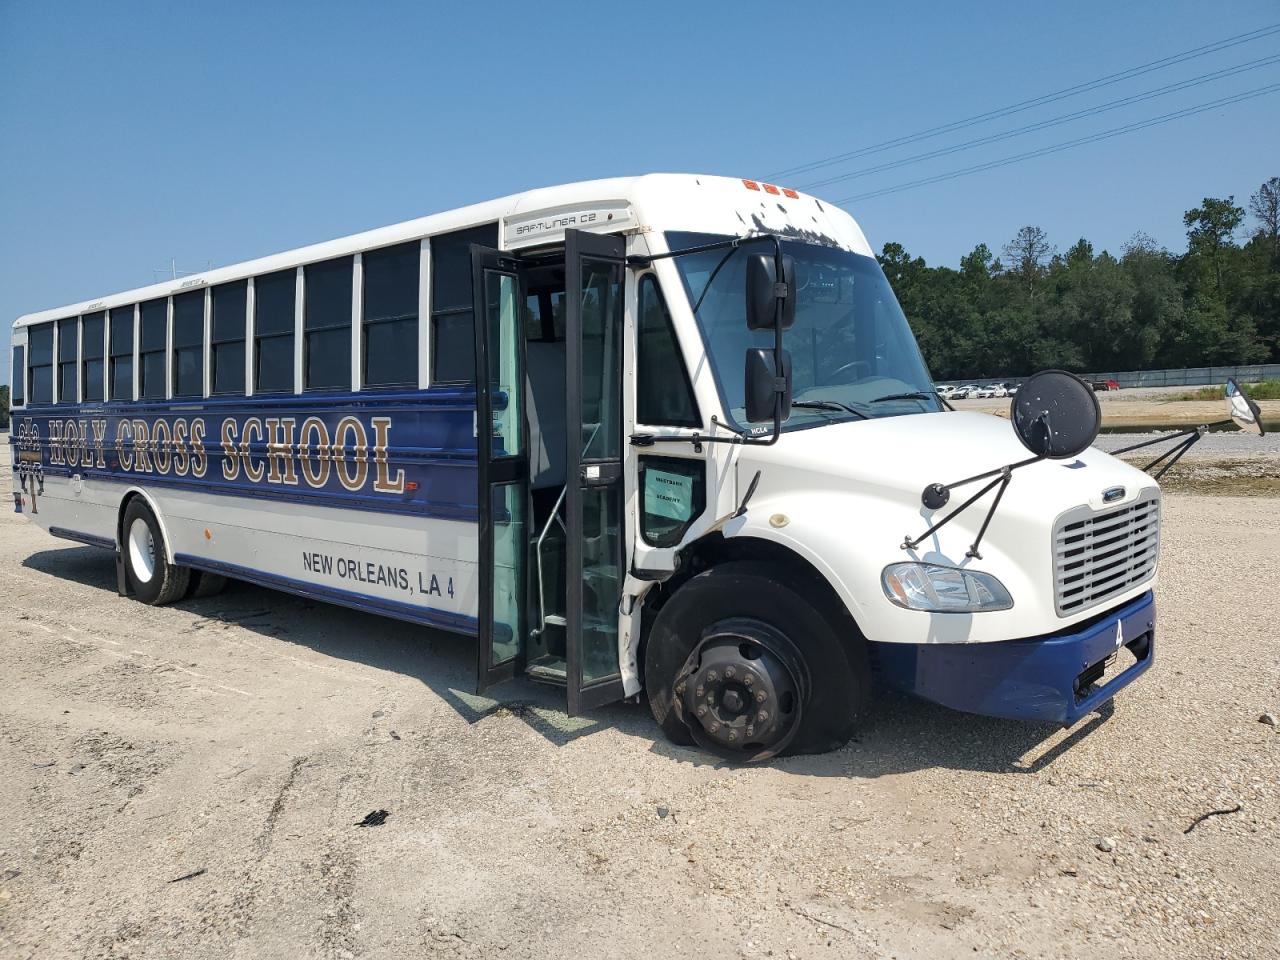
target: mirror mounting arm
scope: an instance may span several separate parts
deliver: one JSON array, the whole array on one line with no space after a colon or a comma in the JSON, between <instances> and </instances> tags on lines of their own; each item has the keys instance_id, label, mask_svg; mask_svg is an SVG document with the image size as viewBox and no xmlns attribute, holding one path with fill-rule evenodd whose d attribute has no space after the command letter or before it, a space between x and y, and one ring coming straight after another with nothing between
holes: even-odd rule
<instances>
[{"instance_id":1,"label":"mirror mounting arm","mask_svg":"<svg viewBox=\"0 0 1280 960\"><path fill-rule=\"evenodd\" d=\"M914 538L907 536L900 547L905 550L913 550L934 533L993 489L1000 487L974 541L966 553L966 557L982 559L978 549L992 518L1011 480L1012 472L1017 469L1045 459L1040 456L1036 456L970 477L947 485L936 483L925 488L921 498L924 506L929 509L938 509L950 502L950 490L984 479L991 480L987 484L948 515L928 528L924 533Z\"/></svg>"}]
</instances>

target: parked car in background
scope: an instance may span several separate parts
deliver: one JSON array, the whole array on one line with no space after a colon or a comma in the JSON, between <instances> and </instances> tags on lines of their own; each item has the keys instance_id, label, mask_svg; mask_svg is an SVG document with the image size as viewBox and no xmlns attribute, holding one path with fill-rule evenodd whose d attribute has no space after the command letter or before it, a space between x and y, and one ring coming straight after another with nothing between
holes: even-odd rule
<instances>
[{"instance_id":1,"label":"parked car in background","mask_svg":"<svg viewBox=\"0 0 1280 960\"><path fill-rule=\"evenodd\" d=\"M935 386L936 391L939 396L945 399L953 399L956 389L955 385L945 384Z\"/></svg>"},{"instance_id":2,"label":"parked car in background","mask_svg":"<svg viewBox=\"0 0 1280 960\"><path fill-rule=\"evenodd\" d=\"M1095 380L1090 382L1093 390L1097 392L1119 390L1120 386L1117 380L1113 379L1106 379L1104 380Z\"/></svg>"},{"instance_id":3,"label":"parked car in background","mask_svg":"<svg viewBox=\"0 0 1280 960\"><path fill-rule=\"evenodd\" d=\"M951 399L966 399L975 397L979 388L977 384L969 384L956 387Z\"/></svg>"},{"instance_id":4,"label":"parked car in background","mask_svg":"<svg viewBox=\"0 0 1280 960\"><path fill-rule=\"evenodd\" d=\"M1018 382L1011 381L1007 381L1000 384L1005 388L1006 396L1012 397L1016 394L1019 386Z\"/></svg>"}]
</instances>

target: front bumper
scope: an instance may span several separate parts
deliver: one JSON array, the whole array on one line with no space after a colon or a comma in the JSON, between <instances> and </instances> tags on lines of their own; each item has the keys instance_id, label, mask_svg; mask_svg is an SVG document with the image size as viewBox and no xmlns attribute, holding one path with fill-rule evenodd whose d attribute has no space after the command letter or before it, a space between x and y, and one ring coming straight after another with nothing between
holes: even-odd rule
<instances>
[{"instance_id":1,"label":"front bumper","mask_svg":"<svg viewBox=\"0 0 1280 960\"><path fill-rule=\"evenodd\" d=\"M1069 630L1037 638L973 644L871 644L876 677L885 685L961 711L1011 719L1054 722L1069 726L1101 705L1147 670L1154 662L1155 604L1150 590L1139 598ZM1094 681L1104 663L1125 646L1136 660L1121 672L1099 684Z\"/></svg>"}]
</instances>

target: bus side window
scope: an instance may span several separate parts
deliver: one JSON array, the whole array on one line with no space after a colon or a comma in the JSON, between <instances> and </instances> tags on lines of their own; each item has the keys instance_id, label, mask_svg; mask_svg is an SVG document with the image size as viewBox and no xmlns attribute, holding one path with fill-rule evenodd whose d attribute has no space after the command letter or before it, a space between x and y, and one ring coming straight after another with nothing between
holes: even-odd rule
<instances>
[{"instance_id":1,"label":"bus side window","mask_svg":"<svg viewBox=\"0 0 1280 960\"><path fill-rule=\"evenodd\" d=\"M104 398L104 389L105 311L82 316L82 395L85 402L101 402Z\"/></svg>"},{"instance_id":2,"label":"bus side window","mask_svg":"<svg viewBox=\"0 0 1280 960\"><path fill-rule=\"evenodd\" d=\"M79 400L77 391L78 377L78 318L74 317L57 321L58 343L58 402L75 404Z\"/></svg>"},{"instance_id":3,"label":"bus side window","mask_svg":"<svg viewBox=\"0 0 1280 960\"><path fill-rule=\"evenodd\" d=\"M404 244L366 252L362 255L363 275L363 362L362 387L416 387L418 383L418 316L421 246L417 240Z\"/></svg>"},{"instance_id":4,"label":"bus side window","mask_svg":"<svg viewBox=\"0 0 1280 960\"><path fill-rule=\"evenodd\" d=\"M668 547L677 545L693 522L705 509L705 465L702 460L669 457L641 456L639 460L639 483L641 491L641 534L646 542L655 547Z\"/></svg>"},{"instance_id":5,"label":"bus side window","mask_svg":"<svg viewBox=\"0 0 1280 960\"><path fill-rule=\"evenodd\" d=\"M702 424L669 314L654 275L647 274L641 279L638 298L637 387L637 421L644 424L697 427Z\"/></svg>"},{"instance_id":6,"label":"bus side window","mask_svg":"<svg viewBox=\"0 0 1280 960\"><path fill-rule=\"evenodd\" d=\"M296 270L288 269L254 278L255 302L254 325L255 352L254 357L254 393L290 392L294 391L294 343L296 280Z\"/></svg>"},{"instance_id":7,"label":"bus side window","mask_svg":"<svg viewBox=\"0 0 1280 960\"><path fill-rule=\"evenodd\" d=\"M134 305L111 309L109 316L109 398L113 401L133 401Z\"/></svg>"},{"instance_id":8,"label":"bus side window","mask_svg":"<svg viewBox=\"0 0 1280 960\"><path fill-rule=\"evenodd\" d=\"M213 287L211 292L212 302L211 336L212 370L211 392L215 395L236 395L245 393L245 350L247 281L239 280Z\"/></svg>"},{"instance_id":9,"label":"bus side window","mask_svg":"<svg viewBox=\"0 0 1280 960\"><path fill-rule=\"evenodd\" d=\"M304 266L304 390L350 389L352 385L351 366L351 341L353 258L349 256Z\"/></svg>"},{"instance_id":10,"label":"bus side window","mask_svg":"<svg viewBox=\"0 0 1280 960\"><path fill-rule=\"evenodd\" d=\"M13 347L12 352L11 377L12 381L11 394L11 405L15 407L25 406L25 382L26 378L25 363L25 346L18 345Z\"/></svg>"},{"instance_id":11,"label":"bus side window","mask_svg":"<svg viewBox=\"0 0 1280 960\"><path fill-rule=\"evenodd\" d=\"M51 403L53 398L53 323L49 322L28 328L28 378L30 386L31 400L32 404Z\"/></svg>"},{"instance_id":12,"label":"bus side window","mask_svg":"<svg viewBox=\"0 0 1280 960\"><path fill-rule=\"evenodd\" d=\"M167 299L158 299L141 303L141 319L139 363L140 384L139 395L141 399L165 399L166 387L165 354L166 350Z\"/></svg>"},{"instance_id":13,"label":"bus side window","mask_svg":"<svg viewBox=\"0 0 1280 960\"><path fill-rule=\"evenodd\" d=\"M202 397L204 388L203 381L204 359L204 317L205 291L201 289L177 295L173 299L174 324L173 335L173 396L185 398Z\"/></svg>"},{"instance_id":14,"label":"bus side window","mask_svg":"<svg viewBox=\"0 0 1280 960\"><path fill-rule=\"evenodd\" d=\"M473 243L492 248L497 246L498 234L496 223L433 237L430 241L432 296L431 383L471 383L474 378L474 336L473 299L470 249Z\"/></svg>"}]
</instances>

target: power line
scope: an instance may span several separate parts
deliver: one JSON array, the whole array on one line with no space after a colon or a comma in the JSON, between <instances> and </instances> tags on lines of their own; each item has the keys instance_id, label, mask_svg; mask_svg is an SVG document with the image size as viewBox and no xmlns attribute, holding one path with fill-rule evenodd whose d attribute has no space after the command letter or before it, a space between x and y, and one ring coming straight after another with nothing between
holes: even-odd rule
<instances>
[{"instance_id":1,"label":"power line","mask_svg":"<svg viewBox=\"0 0 1280 960\"><path fill-rule=\"evenodd\" d=\"M1242 73L1280 62L1280 53L1154 89L996 134L970 140L956 145L906 157L801 185L797 188L811 193L815 189L958 152L974 147L1002 141L1013 137L1063 124L1075 120L1096 115Z\"/></svg>"},{"instance_id":2,"label":"power line","mask_svg":"<svg viewBox=\"0 0 1280 960\"><path fill-rule=\"evenodd\" d=\"M1207 55L1280 32L1280 24L1273 24L1105 76L1007 106L844 153L785 169L769 175L769 179L777 179L808 172L848 160L908 144L1050 103Z\"/></svg>"},{"instance_id":3,"label":"power line","mask_svg":"<svg viewBox=\"0 0 1280 960\"><path fill-rule=\"evenodd\" d=\"M1233 104L1275 92L1280 91L1280 83L1276 83L1233 96L1177 111L1147 120L1125 125L1099 133L1005 158L956 170L951 172L904 183L835 201L836 205L843 206L855 202L879 197L992 169L1043 156L1165 123L1219 107Z\"/></svg>"}]
</instances>

